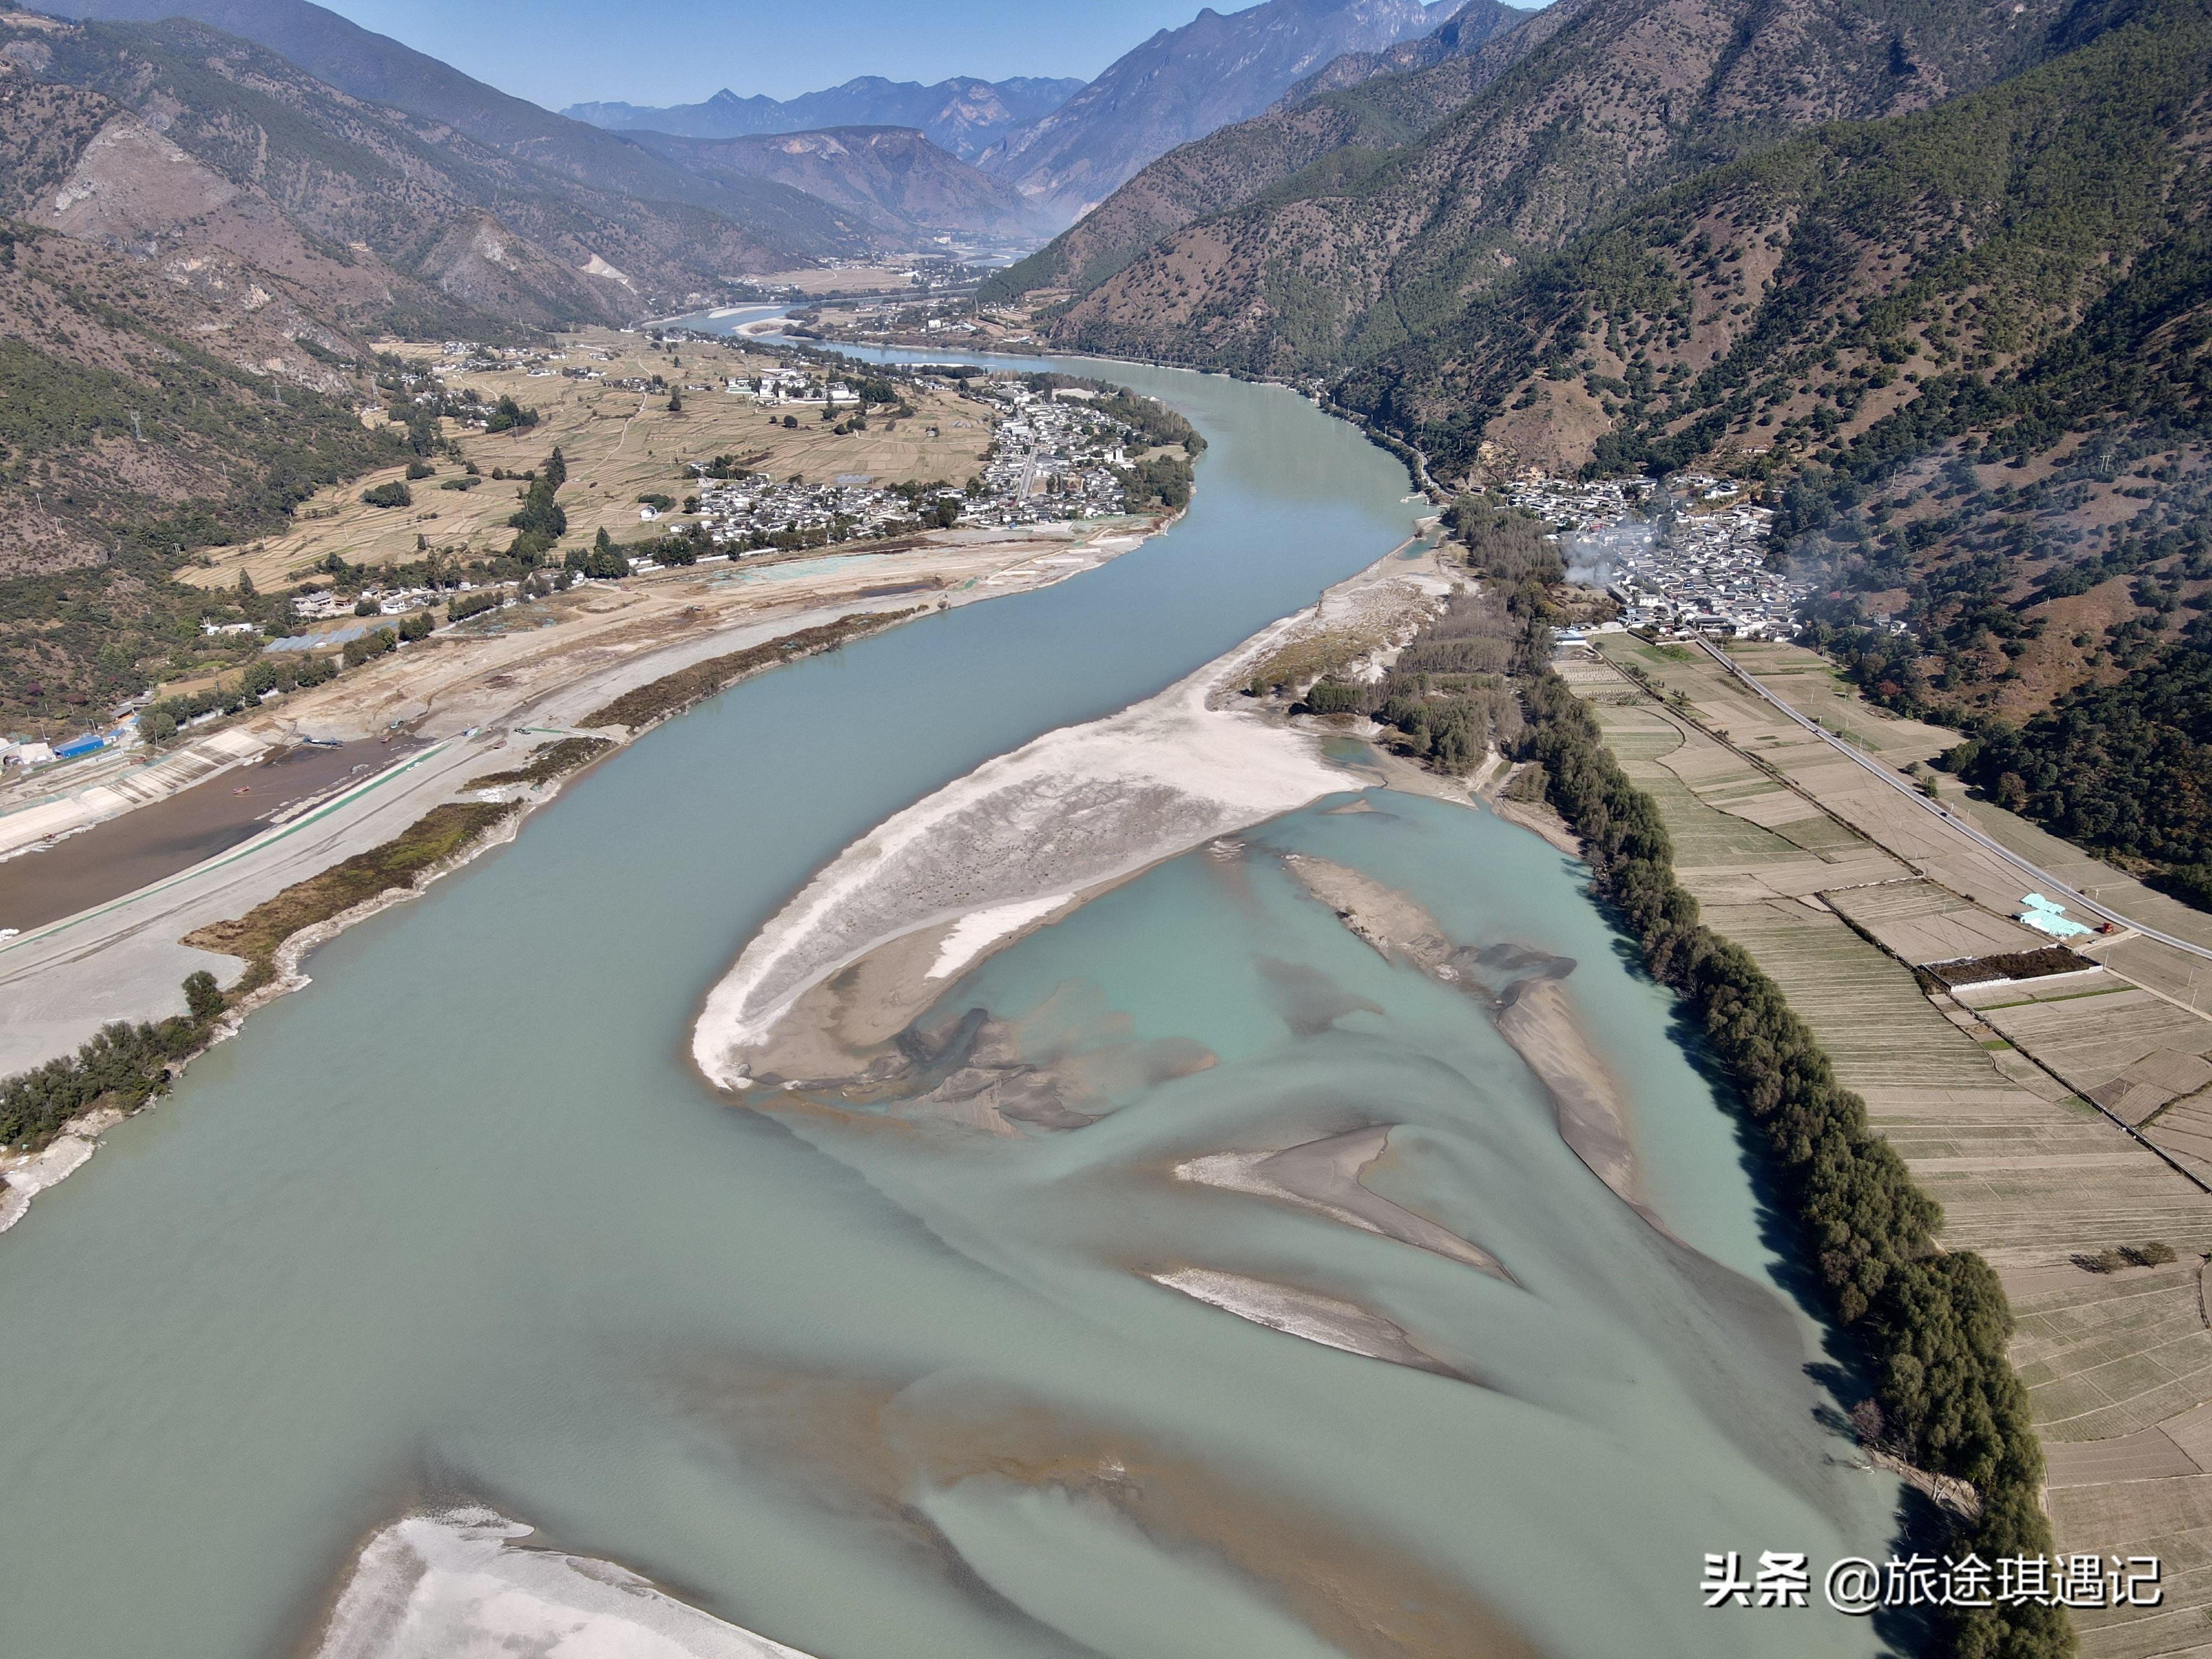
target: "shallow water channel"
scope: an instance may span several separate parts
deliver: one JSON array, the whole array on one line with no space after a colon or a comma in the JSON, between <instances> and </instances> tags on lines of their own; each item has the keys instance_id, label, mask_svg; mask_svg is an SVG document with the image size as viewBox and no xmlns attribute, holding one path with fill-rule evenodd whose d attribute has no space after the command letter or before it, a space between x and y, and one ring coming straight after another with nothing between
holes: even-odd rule
<instances>
[{"instance_id":1,"label":"shallow water channel","mask_svg":"<svg viewBox=\"0 0 2212 1659\"><path fill-rule=\"evenodd\" d=\"M0 1243L0 1650L20 1659L242 1659L307 1643L365 1534L411 1505L473 1498L822 1659L1534 1652L1572 1656L1871 1653L1872 1632L1814 1609L1704 1613L1697 1589L1704 1551L1882 1552L1896 1494L1820 1421L1821 1331L1774 1288L1772 1249L1731 1122L1672 1030L1667 999L1631 975L1570 860L1484 813L1376 792L1368 812L1310 810L1166 864L988 962L949 992L1057 1054L1087 1054L1115 1109L1085 1128L1018 1139L732 1106L696 1078L685 1054L699 1000L753 930L836 851L903 805L1034 735L1152 694L1401 542L1414 514L1399 464L1287 392L1116 366L1110 374L1183 408L1210 438L1192 511L1171 532L1076 580L930 618L739 686L589 773L507 847L316 953L311 987L260 1013ZM1632 1097L1650 1196L1672 1240L1617 1201L1559 1140L1544 1095L1472 996L1382 959L1294 885L1285 852L1349 864L1415 896L1458 942L1572 957L1569 995ZM1395 1124L1370 1183L1492 1253L1515 1283L1316 1216L1172 1179L1176 1160L1288 1130ZM1303 1285L1386 1315L1445 1364L1422 1371L1305 1342L1202 1305L1144 1276L1185 1264Z\"/></svg>"}]
</instances>

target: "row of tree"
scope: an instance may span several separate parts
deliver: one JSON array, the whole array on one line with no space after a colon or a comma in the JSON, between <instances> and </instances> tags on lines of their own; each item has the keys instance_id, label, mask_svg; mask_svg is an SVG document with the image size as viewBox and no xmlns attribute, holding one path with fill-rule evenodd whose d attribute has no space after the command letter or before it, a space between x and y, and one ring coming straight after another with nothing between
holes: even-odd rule
<instances>
[{"instance_id":1,"label":"row of tree","mask_svg":"<svg viewBox=\"0 0 2212 1659\"><path fill-rule=\"evenodd\" d=\"M26 1150L45 1145L70 1120L103 1103L133 1111L167 1088L172 1069L205 1046L226 1002L213 975L201 969L183 981L188 1012L158 1022L109 1024L81 1046L76 1053L0 1081L0 1146Z\"/></svg>"},{"instance_id":2,"label":"row of tree","mask_svg":"<svg viewBox=\"0 0 2212 1659\"><path fill-rule=\"evenodd\" d=\"M1859 1341L1875 1375L1881 1431L1917 1466L1971 1481L1981 1498L1980 1515L1965 1543L1984 1559L2050 1553L2051 1536L2038 1502L2044 1469L2024 1388L2005 1353L2014 1322L1996 1275L1977 1254L1937 1250L1940 1206L1918 1189L1895 1150L1869 1126L1863 1100L1841 1085L1811 1032L1748 953L1701 925L1696 902L1674 878L1670 842L1653 800L1635 787L1604 746L1596 720L1559 678L1547 671L1525 681L1522 756L1540 764L1549 801L1583 838L1596 889L1639 942L1649 970L1682 996L1697 1015L1778 1175L1834 1316ZM2072 1651L2072 1635L2059 1608L2021 1605L1955 1612L1950 1651L1978 1659L2045 1659Z\"/></svg>"}]
</instances>

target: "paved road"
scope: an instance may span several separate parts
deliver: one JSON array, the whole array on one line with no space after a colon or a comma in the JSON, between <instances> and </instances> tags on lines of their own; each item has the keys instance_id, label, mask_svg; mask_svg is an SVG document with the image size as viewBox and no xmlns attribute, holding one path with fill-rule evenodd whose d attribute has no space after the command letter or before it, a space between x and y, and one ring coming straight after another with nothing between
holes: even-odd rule
<instances>
[{"instance_id":1,"label":"paved road","mask_svg":"<svg viewBox=\"0 0 2212 1659\"><path fill-rule=\"evenodd\" d=\"M1833 734L1767 690L1763 684L1708 640L1699 638L1698 646L1743 685L1838 752L1943 822L1951 830L2031 878L2037 890L2192 956L2212 962L2212 949L2159 931L2098 902L2005 846L1936 800L1928 798L1896 771Z\"/></svg>"}]
</instances>

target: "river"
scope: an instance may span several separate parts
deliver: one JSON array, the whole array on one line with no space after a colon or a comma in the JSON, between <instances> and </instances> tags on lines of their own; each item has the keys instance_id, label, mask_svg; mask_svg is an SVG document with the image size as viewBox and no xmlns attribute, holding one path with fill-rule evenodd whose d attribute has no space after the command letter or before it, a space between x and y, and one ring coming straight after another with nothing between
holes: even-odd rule
<instances>
[{"instance_id":1,"label":"river","mask_svg":"<svg viewBox=\"0 0 2212 1659\"><path fill-rule=\"evenodd\" d=\"M1483 813L1373 791L1370 811L1296 813L1221 851L1176 859L988 961L950 994L1016 1024L1027 1044L1085 1057L1115 1109L1085 1129L1011 1140L760 1115L706 1088L686 1060L699 1001L748 936L836 850L906 804L1037 733L1146 696L1398 544L1414 515L1399 464L1284 390L1119 366L1110 374L1183 409L1210 439L1192 509L1168 535L1062 586L937 616L743 684L610 759L495 854L316 952L311 987L260 1012L0 1243L0 1647L15 1659L245 1659L297 1650L369 1532L411 1506L471 1498L534 1524L561 1547L622 1562L711 1612L827 1659L1158 1659L1405 1652L1534 1651L1571 1656L1871 1653L1870 1632L1815 1610L1701 1611L1703 1551L1882 1552L1896 1494L1819 1420L1822 1331L1776 1289L1779 1266L1733 1124L1678 1039L1665 996L1630 973L1569 860ZM1300 850L1355 866L1420 899L1461 943L1571 957L1571 995L1632 1097L1660 1235L1611 1196L1558 1140L1543 1094L1473 1000L1380 958L1289 883L1280 854ZM1316 1216L1170 1181L1170 1164L1261 1127L1397 1123L1378 1185L1499 1257L1515 1284ZM1387 1311L1451 1374L1384 1364L1260 1328L1147 1280L1169 1261L1298 1280Z\"/></svg>"}]
</instances>

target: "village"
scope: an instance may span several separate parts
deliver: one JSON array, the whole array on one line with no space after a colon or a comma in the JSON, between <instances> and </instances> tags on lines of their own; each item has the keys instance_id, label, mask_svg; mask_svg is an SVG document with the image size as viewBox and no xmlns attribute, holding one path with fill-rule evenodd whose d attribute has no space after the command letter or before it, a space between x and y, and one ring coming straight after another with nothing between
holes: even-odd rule
<instances>
[{"instance_id":1,"label":"village","mask_svg":"<svg viewBox=\"0 0 2212 1659\"><path fill-rule=\"evenodd\" d=\"M720 479L714 463L694 463L700 479L699 518L718 548L736 556L763 549L884 537L925 527L1015 527L1115 515L1124 510L1124 492L1115 470L1127 465L1132 428L1091 407L1095 394L1085 388L1060 387L1040 394L1017 382L922 375L920 383L930 390L957 392L975 409L974 423L996 430L981 471L964 482L880 486L866 474L844 474L816 482L796 477L780 483L763 473ZM800 368L785 368L730 387L767 407L831 410L858 405L860 393L842 381L823 380ZM650 506L640 516L658 516Z\"/></svg>"},{"instance_id":2,"label":"village","mask_svg":"<svg viewBox=\"0 0 2212 1659\"><path fill-rule=\"evenodd\" d=\"M940 366L877 374L842 361L673 334L647 340L599 335L533 349L449 340L380 362L378 380L396 408L455 438L527 445L517 464L562 442L586 480L571 514L570 543L605 532L621 550L612 565L596 568L579 545L524 575L471 561L467 529L423 559L418 551L464 508L478 525L475 537L496 546L524 473L469 461L456 471L450 444L435 493L393 538L349 486L301 507L299 535L283 550L237 550L238 564L205 579L219 591L257 573L272 587L292 583L261 621L203 620L199 630L210 649L253 644L264 663L353 647L397 623L442 634L497 627L507 606L665 568L867 543L872 551L918 544L927 531L1018 532L1115 517L1127 508L1121 473L1147 447L1136 429L1098 408L1099 391ZM0 744L0 769L15 789L56 763L146 751L137 718L167 688L155 686L112 708L104 722L70 733L9 734ZM637 454L622 435L640 416L693 453ZM623 417L578 423L575 400L634 394ZM848 455L867 472L829 471ZM194 727L221 718L220 708L194 714ZM382 534L380 559L362 543Z\"/></svg>"},{"instance_id":3,"label":"village","mask_svg":"<svg viewBox=\"0 0 2212 1659\"><path fill-rule=\"evenodd\" d=\"M1808 589L1771 567L1768 540L1774 512L1751 501L1740 483L1707 474L1686 471L1658 483L1645 480L1534 478L1511 484L1505 492L1509 501L1553 526L1572 580L1603 588L1622 606L1622 626L1667 634L1708 634L1749 639L1787 640L1798 633L1797 610Z\"/></svg>"}]
</instances>

